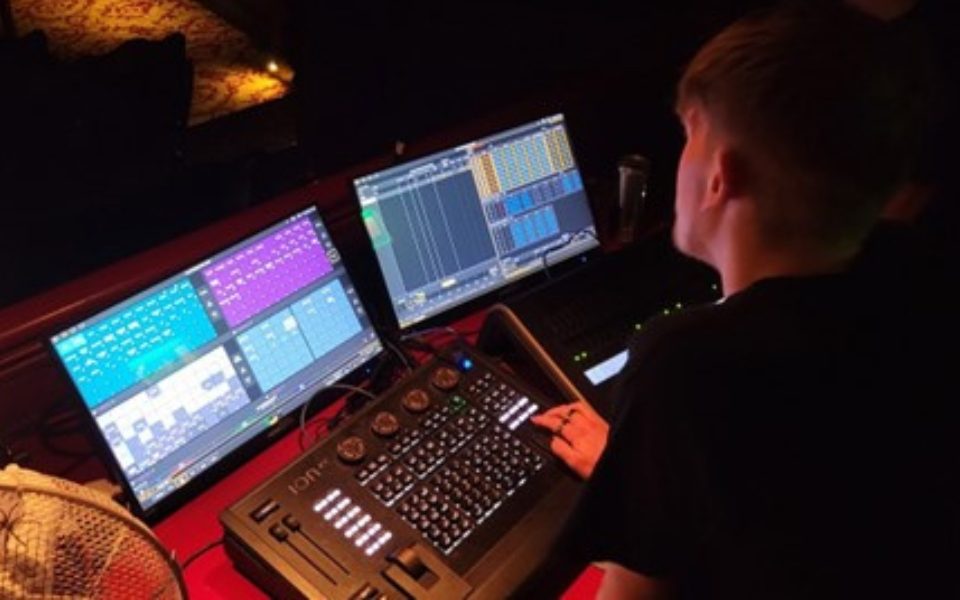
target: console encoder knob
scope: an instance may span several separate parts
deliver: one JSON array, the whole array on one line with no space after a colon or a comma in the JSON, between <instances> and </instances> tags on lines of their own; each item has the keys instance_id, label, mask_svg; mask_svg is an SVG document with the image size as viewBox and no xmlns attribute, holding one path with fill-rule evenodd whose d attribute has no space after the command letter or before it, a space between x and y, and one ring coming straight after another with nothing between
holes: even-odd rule
<instances>
[{"instance_id":1,"label":"console encoder knob","mask_svg":"<svg viewBox=\"0 0 960 600\"><path fill-rule=\"evenodd\" d=\"M350 464L360 463L366 455L366 446L362 438L355 436L351 436L341 440L336 446L337 454L341 461Z\"/></svg>"},{"instance_id":2,"label":"console encoder knob","mask_svg":"<svg viewBox=\"0 0 960 600\"><path fill-rule=\"evenodd\" d=\"M432 384L437 388L443 391L449 391L456 388L460 380L460 375L457 370L447 367L440 367L434 371L431 377Z\"/></svg>"},{"instance_id":3,"label":"console encoder knob","mask_svg":"<svg viewBox=\"0 0 960 600\"><path fill-rule=\"evenodd\" d=\"M375 415L371 424L371 428L374 433L382 437L390 437L398 432L400 425L398 419L394 414L386 411L381 411Z\"/></svg>"},{"instance_id":4,"label":"console encoder knob","mask_svg":"<svg viewBox=\"0 0 960 600\"><path fill-rule=\"evenodd\" d=\"M431 402L430 397L425 391L419 388L416 388L406 393L402 398L401 403L407 410L413 413L422 413L429 407Z\"/></svg>"}]
</instances>

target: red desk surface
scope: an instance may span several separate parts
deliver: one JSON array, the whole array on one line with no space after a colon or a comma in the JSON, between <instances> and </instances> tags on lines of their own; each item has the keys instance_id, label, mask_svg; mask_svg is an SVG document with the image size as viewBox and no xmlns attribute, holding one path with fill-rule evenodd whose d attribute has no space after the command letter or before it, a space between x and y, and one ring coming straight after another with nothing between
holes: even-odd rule
<instances>
[{"instance_id":1,"label":"red desk surface","mask_svg":"<svg viewBox=\"0 0 960 600\"><path fill-rule=\"evenodd\" d=\"M301 453L298 443L298 432L294 430L160 523L153 528L162 543L175 552L179 562L206 545L221 538L224 534L217 517L222 511L291 462ZM245 599L266 598L268 597L234 568L221 545L207 552L190 565L184 575L192 599ZM595 567L588 567L564 595L564 600L592 599L602 578L602 571ZM482 320L482 315L477 315L455 324L458 331L476 331ZM317 415L310 424L318 423L340 407L338 402Z\"/></svg>"}]
</instances>

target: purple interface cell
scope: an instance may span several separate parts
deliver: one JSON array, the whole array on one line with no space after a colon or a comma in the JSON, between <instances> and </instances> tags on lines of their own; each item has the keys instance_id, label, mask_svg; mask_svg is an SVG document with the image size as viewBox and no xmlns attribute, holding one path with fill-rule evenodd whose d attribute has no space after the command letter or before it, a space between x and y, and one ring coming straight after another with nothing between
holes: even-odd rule
<instances>
[{"instance_id":1,"label":"purple interface cell","mask_svg":"<svg viewBox=\"0 0 960 600\"><path fill-rule=\"evenodd\" d=\"M309 219L304 218L249 246L217 262L203 271L203 276L210 288L229 326L234 327L329 273L332 267Z\"/></svg>"}]
</instances>

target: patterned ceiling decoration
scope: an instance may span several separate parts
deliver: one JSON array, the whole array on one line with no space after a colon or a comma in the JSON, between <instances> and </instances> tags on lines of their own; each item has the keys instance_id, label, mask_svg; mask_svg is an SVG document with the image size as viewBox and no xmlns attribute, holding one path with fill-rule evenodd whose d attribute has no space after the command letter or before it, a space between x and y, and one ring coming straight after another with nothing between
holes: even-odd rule
<instances>
[{"instance_id":1,"label":"patterned ceiling decoration","mask_svg":"<svg viewBox=\"0 0 960 600\"><path fill-rule=\"evenodd\" d=\"M187 41L187 53L195 67L194 86L190 118L191 125L284 96L290 85L266 71L267 58L258 52L246 37L207 9L187 0L11 0L13 14L18 32L23 33L36 29L45 31L52 54L65 59L108 52L126 40L136 38L159 39L176 32L184 33Z\"/></svg>"}]
</instances>

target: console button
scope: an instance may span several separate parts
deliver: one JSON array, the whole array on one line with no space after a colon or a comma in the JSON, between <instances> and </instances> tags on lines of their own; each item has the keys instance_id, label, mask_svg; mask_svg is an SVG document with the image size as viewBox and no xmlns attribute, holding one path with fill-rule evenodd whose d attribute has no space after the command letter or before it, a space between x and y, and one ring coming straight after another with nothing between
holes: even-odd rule
<instances>
[{"instance_id":1,"label":"console button","mask_svg":"<svg viewBox=\"0 0 960 600\"><path fill-rule=\"evenodd\" d=\"M288 534L287 530L280 525L276 524L269 528L269 532L277 541L282 542L288 538Z\"/></svg>"},{"instance_id":2,"label":"console button","mask_svg":"<svg viewBox=\"0 0 960 600\"><path fill-rule=\"evenodd\" d=\"M297 531L300 529L301 525L298 519L295 518L291 513L283 517L282 522L292 531Z\"/></svg>"},{"instance_id":3,"label":"console button","mask_svg":"<svg viewBox=\"0 0 960 600\"><path fill-rule=\"evenodd\" d=\"M281 507L275 500L270 499L260 505L250 513L251 518L256 522L259 523L263 521L271 514Z\"/></svg>"}]
</instances>

